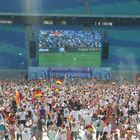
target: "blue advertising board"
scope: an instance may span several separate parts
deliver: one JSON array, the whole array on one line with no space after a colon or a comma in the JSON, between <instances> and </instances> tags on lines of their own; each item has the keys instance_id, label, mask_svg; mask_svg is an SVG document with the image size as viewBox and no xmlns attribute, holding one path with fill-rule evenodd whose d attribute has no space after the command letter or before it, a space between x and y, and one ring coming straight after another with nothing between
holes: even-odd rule
<instances>
[{"instance_id":1,"label":"blue advertising board","mask_svg":"<svg viewBox=\"0 0 140 140\"><path fill-rule=\"evenodd\" d=\"M29 67L28 70L28 78L29 80L42 79L46 79L48 76L48 71L47 67Z\"/></svg>"},{"instance_id":2,"label":"blue advertising board","mask_svg":"<svg viewBox=\"0 0 140 140\"><path fill-rule=\"evenodd\" d=\"M100 81L105 80L109 80L110 82L111 78L111 68L107 67L109 68L56 68L40 67L29 67L28 72L28 78L29 80L38 79L47 79L60 77L77 78L95 78Z\"/></svg>"},{"instance_id":3,"label":"blue advertising board","mask_svg":"<svg viewBox=\"0 0 140 140\"><path fill-rule=\"evenodd\" d=\"M111 78L111 68L109 67L104 67L100 68L92 68L92 77L97 79L99 81L109 80L110 82Z\"/></svg>"},{"instance_id":4,"label":"blue advertising board","mask_svg":"<svg viewBox=\"0 0 140 140\"><path fill-rule=\"evenodd\" d=\"M56 77L61 77L76 78L91 78L92 76L92 72L90 68L79 68L71 69L73 68L67 69L58 69L54 68L52 69L48 69L48 76L49 78Z\"/></svg>"}]
</instances>

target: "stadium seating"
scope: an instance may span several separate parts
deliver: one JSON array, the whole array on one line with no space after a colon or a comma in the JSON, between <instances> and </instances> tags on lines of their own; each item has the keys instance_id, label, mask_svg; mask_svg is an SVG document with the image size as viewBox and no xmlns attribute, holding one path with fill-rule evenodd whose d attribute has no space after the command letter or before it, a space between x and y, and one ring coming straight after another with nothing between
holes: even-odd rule
<instances>
[{"instance_id":1,"label":"stadium seating","mask_svg":"<svg viewBox=\"0 0 140 140\"><path fill-rule=\"evenodd\" d=\"M0 12L3 13L16 13L20 12L21 13L25 12L25 4L24 3L26 2L22 2L25 0L9 0L11 1L7 0L1 0L0 8Z\"/></svg>"},{"instance_id":2,"label":"stadium seating","mask_svg":"<svg viewBox=\"0 0 140 140\"><path fill-rule=\"evenodd\" d=\"M120 15L124 14L129 15L139 15L140 13L140 6L139 1L135 0L134 1L132 0L91 0L91 13L97 15L95 14L106 15ZM72 1L61 0L57 1L59 0L32 0L32 12L37 13L35 12L52 13L60 14L58 13L67 14L85 14L86 12L85 8L85 4L84 0L70 0ZM114 8L116 9L118 10L114 10Z\"/></svg>"},{"instance_id":3,"label":"stadium seating","mask_svg":"<svg viewBox=\"0 0 140 140\"><path fill-rule=\"evenodd\" d=\"M109 58L106 64L106 66L110 66L114 69L129 70L131 71L138 70L140 69L140 54L139 56L140 48L140 42L139 38L140 34L140 28L138 27L100 27L99 32L106 33L108 34L110 46L109 54ZM95 30L95 27L94 28Z\"/></svg>"},{"instance_id":4,"label":"stadium seating","mask_svg":"<svg viewBox=\"0 0 140 140\"><path fill-rule=\"evenodd\" d=\"M0 66L1 68L5 68L22 69L27 68L26 55L25 35L25 31L24 26L6 25L0 25Z\"/></svg>"}]
</instances>

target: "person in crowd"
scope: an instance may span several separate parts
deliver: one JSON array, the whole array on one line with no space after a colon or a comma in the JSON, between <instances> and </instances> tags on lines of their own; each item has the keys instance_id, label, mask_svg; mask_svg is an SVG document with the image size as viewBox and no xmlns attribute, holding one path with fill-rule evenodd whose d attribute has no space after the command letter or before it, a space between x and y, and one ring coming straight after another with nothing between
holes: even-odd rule
<instances>
[{"instance_id":1,"label":"person in crowd","mask_svg":"<svg viewBox=\"0 0 140 140\"><path fill-rule=\"evenodd\" d=\"M93 136L94 130L92 125L88 125L85 127L84 140L94 140Z\"/></svg>"},{"instance_id":2,"label":"person in crowd","mask_svg":"<svg viewBox=\"0 0 140 140\"><path fill-rule=\"evenodd\" d=\"M114 140L119 140L118 134L116 132L114 135Z\"/></svg>"},{"instance_id":3,"label":"person in crowd","mask_svg":"<svg viewBox=\"0 0 140 140\"><path fill-rule=\"evenodd\" d=\"M106 132L109 134L107 135L111 135L111 126L109 122L108 121L103 129L103 133Z\"/></svg>"},{"instance_id":4,"label":"person in crowd","mask_svg":"<svg viewBox=\"0 0 140 140\"><path fill-rule=\"evenodd\" d=\"M26 116L27 114L24 108L21 108L21 111L19 112L18 113L20 124L23 124L25 128L26 124Z\"/></svg>"},{"instance_id":5,"label":"person in crowd","mask_svg":"<svg viewBox=\"0 0 140 140\"><path fill-rule=\"evenodd\" d=\"M120 140L125 140L126 138L125 139L126 132L127 132L124 124L119 124L118 128L120 132Z\"/></svg>"},{"instance_id":6,"label":"person in crowd","mask_svg":"<svg viewBox=\"0 0 140 140\"><path fill-rule=\"evenodd\" d=\"M104 131L102 137L101 135L100 140L109 140L107 136L108 134L108 132ZM110 140L111 140L111 139L110 138Z\"/></svg>"},{"instance_id":7,"label":"person in crowd","mask_svg":"<svg viewBox=\"0 0 140 140\"><path fill-rule=\"evenodd\" d=\"M77 140L79 127L78 122L74 117L71 123L71 130L72 138L73 140Z\"/></svg>"},{"instance_id":8,"label":"person in crowd","mask_svg":"<svg viewBox=\"0 0 140 140\"><path fill-rule=\"evenodd\" d=\"M11 138L11 139L15 139L15 132L16 128L15 130L15 124L8 124L9 133Z\"/></svg>"},{"instance_id":9,"label":"person in crowd","mask_svg":"<svg viewBox=\"0 0 140 140\"><path fill-rule=\"evenodd\" d=\"M34 136L37 140L37 136L38 126L38 113L36 111L32 119L32 124L31 133L31 137L34 138Z\"/></svg>"},{"instance_id":10,"label":"person in crowd","mask_svg":"<svg viewBox=\"0 0 140 140\"><path fill-rule=\"evenodd\" d=\"M56 135L56 140L58 135L59 136L66 140L70 133L73 139L77 139L82 132L90 133L85 129L86 125L90 125L95 126L95 132L93 135L98 139L103 137L104 132L107 132L107 138L112 137L112 139L126 139L131 140L134 136L139 140L140 132L138 127L139 125L139 110L140 84L134 84L127 81L123 83L115 82L99 82L94 79L81 79L75 80L71 79L67 79L64 84L57 85L53 80L50 87L50 80L42 80L20 81L2 81L0 85L2 87L0 93L0 100L2 100L0 103L0 125L2 121L6 125L13 139L15 138L15 134L19 133L19 129L17 129L16 123L19 122L20 127L22 123L24 127L26 127L28 120L32 120L32 125L28 126L31 131L31 135L39 134L40 137L34 137L38 140L43 138L43 133L47 133L42 131L43 127L48 127L47 136ZM17 89L21 94L20 103L16 104L11 102L17 99L16 94ZM34 93L38 88L41 89L42 95L35 98ZM52 127L52 124L56 126L55 130L56 134L55 133ZM0 130L0 133L2 134L4 130ZM11 109L17 105L16 109ZM46 120L44 124L43 122L44 118Z\"/></svg>"},{"instance_id":11,"label":"person in crowd","mask_svg":"<svg viewBox=\"0 0 140 140\"><path fill-rule=\"evenodd\" d=\"M61 113L58 113L56 125L58 126L56 127L60 127L62 125L63 121L63 119Z\"/></svg>"},{"instance_id":12,"label":"person in crowd","mask_svg":"<svg viewBox=\"0 0 140 140\"><path fill-rule=\"evenodd\" d=\"M66 126L67 136L67 140L72 140L72 136L71 131L69 126Z\"/></svg>"},{"instance_id":13,"label":"person in crowd","mask_svg":"<svg viewBox=\"0 0 140 140\"><path fill-rule=\"evenodd\" d=\"M63 123L60 128L58 130L56 135L55 140L67 140L67 134L66 127Z\"/></svg>"},{"instance_id":14,"label":"person in crowd","mask_svg":"<svg viewBox=\"0 0 140 140\"><path fill-rule=\"evenodd\" d=\"M56 130L56 126L55 125L51 125L49 131L48 132L48 136L49 140L55 140L56 135L57 131Z\"/></svg>"},{"instance_id":15,"label":"person in crowd","mask_svg":"<svg viewBox=\"0 0 140 140\"><path fill-rule=\"evenodd\" d=\"M5 140L3 139L8 140L9 136L9 132L8 128L4 122L0 122L0 140Z\"/></svg>"},{"instance_id":16,"label":"person in crowd","mask_svg":"<svg viewBox=\"0 0 140 140\"><path fill-rule=\"evenodd\" d=\"M43 118L41 117L38 118L37 127L37 140L42 140L43 136L43 126L44 122L43 124Z\"/></svg>"},{"instance_id":17,"label":"person in crowd","mask_svg":"<svg viewBox=\"0 0 140 140\"><path fill-rule=\"evenodd\" d=\"M96 126L96 140L98 140L99 137L102 136L104 124L104 122L101 118L101 116L98 116L98 120L93 124Z\"/></svg>"},{"instance_id":18,"label":"person in crowd","mask_svg":"<svg viewBox=\"0 0 140 140\"><path fill-rule=\"evenodd\" d=\"M86 126L91 124L92 115L91 115L88 113L87 113L84 119L85 125Z\"/></svg>"},{"instance_id":19,"label":"person in crowd","mask_svg":"<svg viewBox=\"0 0 140 140\"><path fill-rule=\"evenodd\" d=\"M45 106L41 106L41 109L39 110L40 114L39 112L40 118L41 116L44 120L45 122L46 120L46 111L44 107Z\"/></svg>"},{"instance_id":20,"label":"person in crowd","mask_svg":"<svg viewBox=\"0 0 140 140\"><path fill-rule=\"evenodd\" d=\"M22 140L23 127L22 123L21 125L17 123L16 122L16 127L15 128L16 132L16 136L17 140Z\"/></svg>"}]
</instances>

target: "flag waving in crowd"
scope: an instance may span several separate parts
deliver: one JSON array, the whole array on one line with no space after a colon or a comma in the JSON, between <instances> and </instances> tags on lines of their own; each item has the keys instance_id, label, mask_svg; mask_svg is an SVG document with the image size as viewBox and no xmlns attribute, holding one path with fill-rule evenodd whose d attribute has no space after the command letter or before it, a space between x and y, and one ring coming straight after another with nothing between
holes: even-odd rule
<instances>
[{"instance_id":1,"label":"flag waving in crowd","mask_svg":"<svg viewBox=\"0 0 140 140\"><path fill-rule=\"evenodd\" d=\"M21 95L19 91L16 91L16 104L19 105L21 101Z\"/></svg>"},{"instance_id":2,"label":"flag waving in crowd","mask_svg":"<svg viewBox=\"0 0 140 140\"><path fill-rule=\"evenodd\" d=\"M34 94L34 98L37 98L42 96L42 91L38 89L39 90L36 90Z\"/></svg>"},{"instance_id":3,"label":"flag waving in crowd","mask_svg":"<svg viewBox=\"0 0 140 140\"><path fill-rule=\"evenodd\" d=\"M56 82L58 84L62 84L62 80L61 79L57 79Z\"/></svg>"}]
</instances>

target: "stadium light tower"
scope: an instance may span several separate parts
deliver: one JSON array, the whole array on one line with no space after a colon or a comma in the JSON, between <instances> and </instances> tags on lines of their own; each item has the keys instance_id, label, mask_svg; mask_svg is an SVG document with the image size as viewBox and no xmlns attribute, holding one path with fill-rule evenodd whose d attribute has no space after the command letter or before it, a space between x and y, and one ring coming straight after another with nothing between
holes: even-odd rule
<instances>
[{"instance_id":1,"label":"stadium light tower","mask_svg":"<svg viewBox=\"0 0 140 140\"><path fill-rule=\"evenodd\" d=\"M91 0L84 0L85 2L85 6L86 14L91 14Z\"/></svg>"}]
</instances>

